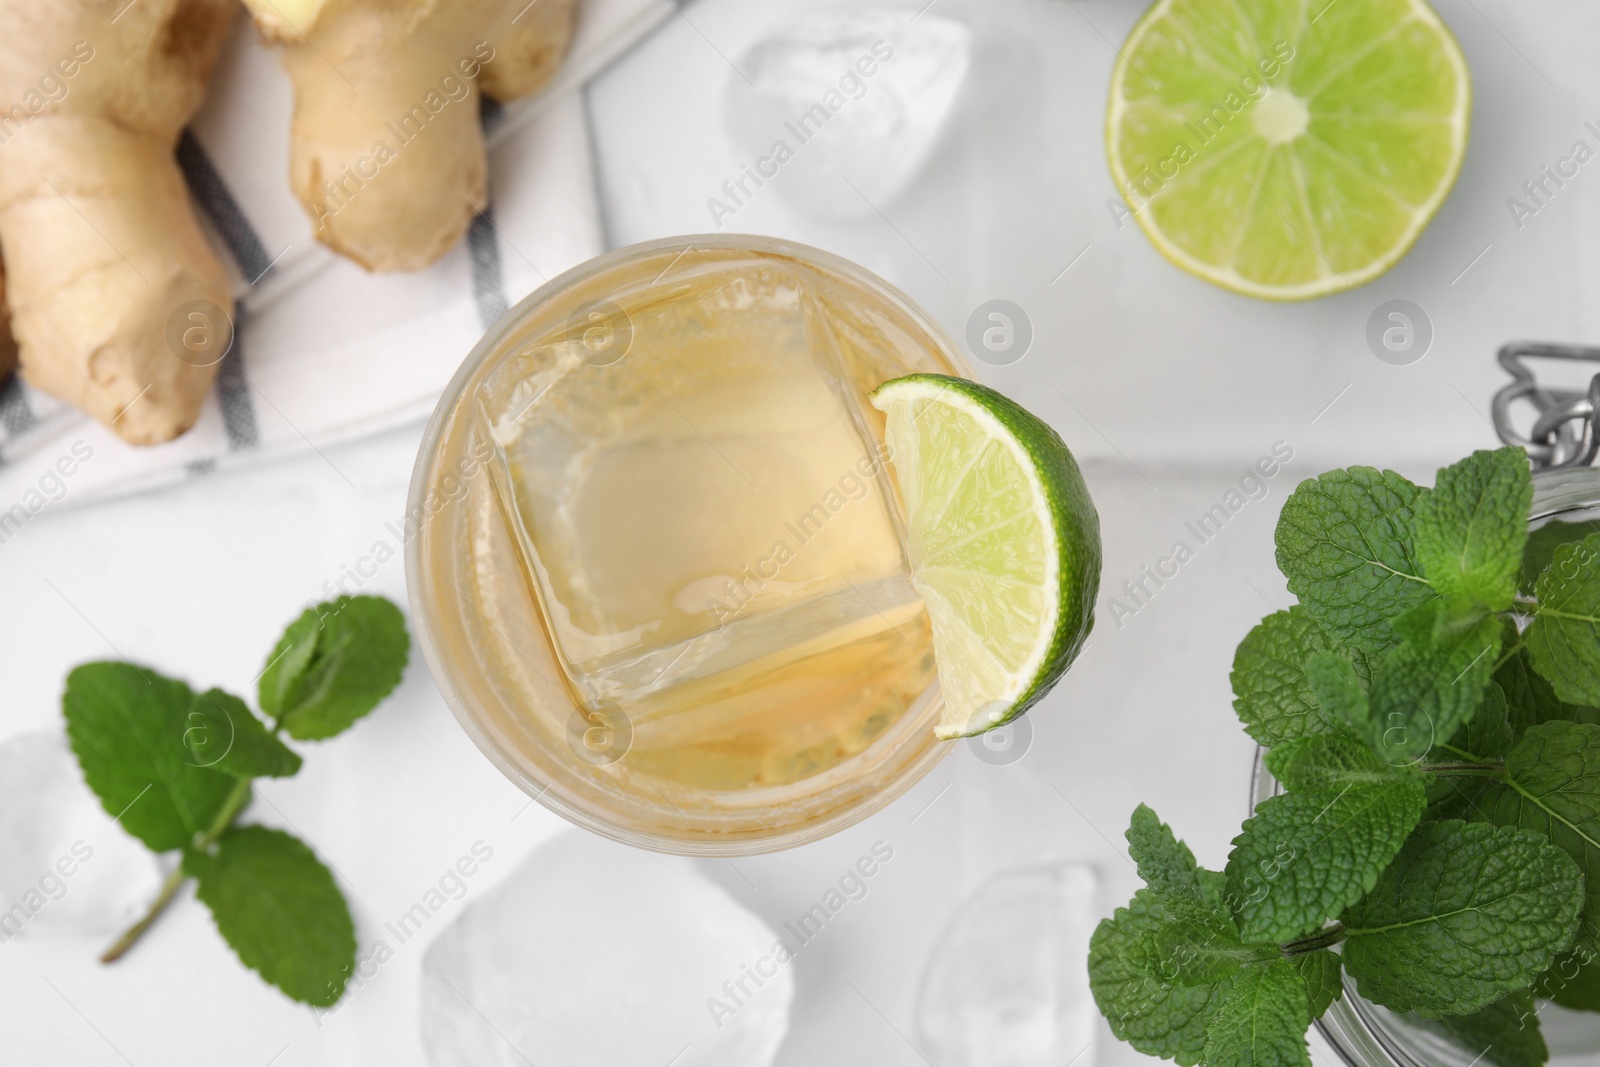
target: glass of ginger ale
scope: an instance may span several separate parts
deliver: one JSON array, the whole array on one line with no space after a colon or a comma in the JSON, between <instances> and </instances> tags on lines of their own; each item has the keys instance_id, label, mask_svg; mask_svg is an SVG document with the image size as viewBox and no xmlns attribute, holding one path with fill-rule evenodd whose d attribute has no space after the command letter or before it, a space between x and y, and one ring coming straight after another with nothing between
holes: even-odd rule
<instances>
[{"instance_id":1,"label":"glass of ginger ale","mask_svg":"<svg viewBox=\"0 0 1600 1067\"><path fill-rule=\"evenodd\" d=\"M475 743L524 791L575 823L623 842L675 853L742 854L787 847L829 834L881 808L925 774L948 748L932 734L941 707L927 614L909 579L903 509L869 392L884 380L919 371L971 376L952 340L903 294L859 267L815 249L757 236L703 236L655 241L606 254L552 280L517 305L477 345L445 391L426 431L411 485L405 526L409 595L421 647L448 702Z\"/></svg>"}]
</instances>

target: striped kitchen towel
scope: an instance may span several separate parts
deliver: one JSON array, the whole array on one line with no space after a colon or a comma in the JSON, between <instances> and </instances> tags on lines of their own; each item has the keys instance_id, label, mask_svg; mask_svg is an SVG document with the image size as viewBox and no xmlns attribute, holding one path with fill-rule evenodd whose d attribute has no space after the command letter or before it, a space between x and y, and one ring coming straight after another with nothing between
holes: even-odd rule
<instances>
[{"instance_id":1,"label":"striped kitchen towel","mask_svg":"<svg viewBox=\"0 0 1600 1067\"><path fill-rule=\"evenodd\" d=\"M422 419L479 336L514 302L541 283L604 249L582 86L674 10L670 0L580 0L573 49L551 87L534 99L482 110L490 152L490 207L475 220L463 244L424 272L372 275L314 242L309 221L289 190L288 161L291 96L277 59L242 17L224 53L205 106L180 144L178 156L200 213L236 275L236 339L195 428L174 442L145 448L129 447L96 422L13 377L0 391L0 512L42 509L148 489L276 455L323 447Z\"/></svg>"}]
</instances>

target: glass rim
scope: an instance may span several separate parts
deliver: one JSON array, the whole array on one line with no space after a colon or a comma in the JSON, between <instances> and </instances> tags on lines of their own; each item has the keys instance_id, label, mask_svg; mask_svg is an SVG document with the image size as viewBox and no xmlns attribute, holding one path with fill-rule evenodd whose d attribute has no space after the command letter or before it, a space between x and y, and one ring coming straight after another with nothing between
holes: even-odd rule
<instances>
[{"instance_id":1,"label":"glass rim","mask_svg":"<svg viewBox=\"0 0 1600 1067\"><path fill-rule=\"evenodd\" d=\"M786 826L776 817L773 832L750 832L724 838L650 830L609 817L604 804L563 805L554 775L545 780L517 761L487 729L454 680L454 672L440 648L433 597L425 597L425 535L421 529L404 545L407 597L419 648L447 706L476 748L506 777L547 810L580 827L620 843L669 854L703 856L743 856L783 850L833 835L880 811L920 782L954 746L950 741L934 741L921 755L894 769L878 789L853 801L845 801L823 815ZM965 377L974 377L973 368L948 332L902 290L865 268L826 250L784 239L751 234L693 234L661 238L609 250L548 279L510 307L476 342L443 390L424 429L407 491L406 514L411 515L426 501L447 432L470 384L525 320L543 305L584 282L626 263L671 251L748 252L791 259L854 283L885 302L925 336L941 357ZM921 703L939 687L936 677L911 706ZM902 736L896 745L908 746L911 740Z\"/></svg>"}]
</instances>

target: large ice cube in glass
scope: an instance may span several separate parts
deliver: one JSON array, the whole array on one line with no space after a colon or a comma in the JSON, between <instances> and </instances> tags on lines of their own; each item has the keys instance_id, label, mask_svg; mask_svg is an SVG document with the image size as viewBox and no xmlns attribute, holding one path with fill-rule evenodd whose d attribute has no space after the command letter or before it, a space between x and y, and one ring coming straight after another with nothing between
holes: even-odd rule
<instances>
[{"instance_id":1,"label":"large ice cube in glass","mask_svg":"<svg viewBox=\"0 0 1600 1067\"><path fill-rule=\"evenodd\" d=\"M822 280L798 265L772 262L696 269L575 316L570 330L532 343L479 405L496 447L495 484L561 663L582 704L625 707L636 728L689 711L704 711L757 678L770 680L802 660L813 677L833 670L857 692L874 673L868 658L893 646L892 668L876 671L885 692L927 679L904 677L899 660L925 660L920 601L909 583L900 522L865 393L869 387L843 353L841 329ZM862 663L817 665L829 650ZM820 720L838 701L812 700ZM704 731L703 716L681 724L684 732Z\"/></svg>"}]
</instances>

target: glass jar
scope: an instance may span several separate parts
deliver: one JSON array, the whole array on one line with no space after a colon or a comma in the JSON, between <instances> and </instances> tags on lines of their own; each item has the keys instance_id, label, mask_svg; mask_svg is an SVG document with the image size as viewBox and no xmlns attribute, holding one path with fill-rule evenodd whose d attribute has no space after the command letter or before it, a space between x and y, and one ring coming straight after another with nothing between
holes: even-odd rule
<instances>
[{"instance_id":1,"label":"glass jar","mask_svg":"<svg viewBox=\"0 0 1600 1067\"><path fill-rule=\"evenodd\" d=\"M857 534L870 509L878 574L900 574L904 522L897 491L883 466L882 417L863 402L867 388L913 371L971 376L952 340L901 292L851 263L815 249L758 236L714 235L671 238L613 251L553 279L518 304L479 342L448 385L426 430L410 487L405 535L409 598L420 647L456 719L487 757L532 798L576 824L625 843L673 853L739 855L790 847L834 832L883 807L925 775L950 748L932 733L942 707L921 605L913 596L891 608L862 596L884 625L855 603L860 620L843 624L837 600L826 615L787 616L778 643L729 647L738 617L725 634L684 619L726 574L739 575L751 538L728 534L762 507L781 519L806 506L784 495L798 469L866 494L835 510L828 533L853 567L868 553ZM786 413L791 380L810 398L780 449L728 455L699 426L739 420L722 445L778 433L752 390ZM703 499L652 470L717 471L729 482L751 454L750 497L737 482L722 508L687 506ZM761 595L783 597L812 570L840 583L851 576L803 519L803 558ZM738 705L740 734L712 717L743 695L728 674L696 675L708 661L759 679L761 699ZM674 689L637 665L628 641L649 655L681 648L694 654L660 665L698 688ZM724 570L692 572L662 560L713 556L724 541L739 546ZM595 606L688 603L694 606L631 614L632 630ZM877 454L855 482L834 477L860 448ZM706 467L672 458L707 446ZM806 421L831 402L842 412L823 424ZM762 650L754 668L737 658L752 646ZM753 569L770 579L779 564L764 559ZM575 650L601 666L583 675ZM655 640L673 626L682 646ZM647 599L638 588L683 590ZM600 699L620 690L640 701ZM803 384L815 372L827 389ZM593 590L616 589L609 603Z\"/></svg>"},{"instance_id":2,"label":"glass jar","mask_svg":"<svg viewBox=\"0 0 1600 1067\"><path fill-rule=\"evenodd\" d=\"M1316 1025L1329 1044L1350 1067L1469 1067L1483 1061L1480 1051L1468 1051L1407 1018L1359 998L1347 978L1346 992ZM1553 519L1575 523L1600 518L1600 469L1580 469L1537 474L1529 527L1536 528ZM1550 1067L1576 1067L1600 1063L1600 1014L1571 1011L1551 1003L1540 1007L1541 1030L1551 1053ZM1264 763L1265 749L1258 749L1252 780L1251 808L1282 791Z\"/></svg>"}]
</instances>

